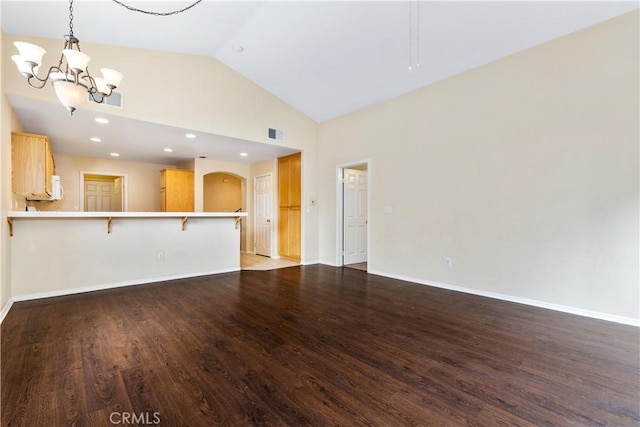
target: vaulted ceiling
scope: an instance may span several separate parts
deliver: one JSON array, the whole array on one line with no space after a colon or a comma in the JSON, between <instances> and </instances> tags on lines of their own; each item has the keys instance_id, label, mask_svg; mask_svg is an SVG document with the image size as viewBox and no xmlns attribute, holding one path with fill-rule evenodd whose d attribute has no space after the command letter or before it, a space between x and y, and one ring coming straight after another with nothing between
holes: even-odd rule
<instances>
[{"instance_id":1,"label":"vaulted ceiling","mask_svg":"<svg viewBox=\"0 0 640 427\"><path fill-rule=\"evenodd\" d=\"M204 1L186 12L168 17L150 16L128 10L111 1L75 0L74 5L74 30L83 41L205 55L214 57L315 120L321 122L399 95L559 37L638 8L638 2L594 1L465 1L309 1L305 2L289 1ZM64 1L22 1L2 0L2 30L6 33L61 39L68 27L68 3ZM30 100L13 98L14 107L22 124L53 122L54 117L45 118L48 109ZM124 1L134 7L159 12L183 8L192 2ZM129 129L153 133L152 125L130 122ZM158 135L167 130L157 127Z\"/></svg>"}]
</instances>

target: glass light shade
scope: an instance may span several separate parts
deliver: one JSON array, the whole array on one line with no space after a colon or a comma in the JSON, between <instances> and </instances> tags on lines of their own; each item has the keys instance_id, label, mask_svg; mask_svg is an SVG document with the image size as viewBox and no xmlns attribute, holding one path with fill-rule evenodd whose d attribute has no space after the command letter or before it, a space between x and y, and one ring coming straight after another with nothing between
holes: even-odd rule
<instances>
[{"instance_id":1,"label":"glass light shade","mask_svg":"<svg viewBox=\"0 0 640 427\"><path fill-rule=\"evenodd\" d=\"M37 72L40 66L37 66L32 69L31 63L24 61L20 55L14 55L10 58L16 63L18 69L21 73L27 77L34 76Z\"/></svg>"},{"instance_id":2,"label":"glass light shade","mask_svg":"<svg viewBox=\"0 0 640 427\"><path fill-rule=\"evenodd\" d=\"M42 62L42 58L46 51L46 50L36 45L29 43L23 42L14 42L14 46L18 49L19 54L23 61L31 62L39 66Z\"/></svg>"},{"instance_id":3,"label":"glass light shade","mask_svg":"<svg viewBox=\"0 0 640 427\"><path fill-rule=\"evenodd\" d=\"M75 85L75 83L64 80L56 80L54 84L55 93L60 101L70 112L72 114L75 109L85 103L87 99L87 88L82 84Z\"/></svg>"},{"instance_id":4,"label":"glass light shade","mask_svg":"<svg viewBox=\"0 0 640 427\"><path fill-rule=\"evenodd\" d=\"M119 86L121 81L124 77L123 74L115 70L106 68L101 68L100 72L101 71L103 75L104 80L108 86L114 88Z\"/></svg>"},{"instance_id":5,"label":"glass light shade","mask_svg":"<svg viewBox=\"0 0 640 427\"><path fill-rule=\"evenodd\" d=\"M105 96L109 96L111 94L111 90L103 79L99 77L95 77L94 79L95 85L96 83L96 88L101 94Z\"/></svg>"},{"instance_id":6,"label":"glass light shade","mask_svg":"<svg viewBox=\"0 0 640 427\"><path fill-rule=\"evenodd\" d=\"M63 53L70 68L76 70L86 71L86 68L91 58L84 53L76 50L70 49L63 49Z\"/></svg>"}]
</instances>

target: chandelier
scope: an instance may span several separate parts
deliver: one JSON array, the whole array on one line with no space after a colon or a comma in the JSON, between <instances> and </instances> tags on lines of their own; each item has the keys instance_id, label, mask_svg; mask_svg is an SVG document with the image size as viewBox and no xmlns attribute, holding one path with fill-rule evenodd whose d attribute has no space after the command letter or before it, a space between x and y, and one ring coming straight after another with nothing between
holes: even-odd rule
<instances>
[{"instance_id":1,"label":"chandelier","mask_svg":"<svg viewBox=\"0 0 640 427\"><path fill-rule=\"evenodd\" d=\"M69 111L71 115L79 107L84 104L89 97L97 103L101 103L112 94L113 90L118 87L124 75L116 70L105 68L101 68L102 77L94 77L89 73L88 64L91 58L81 51L78 39L73 34L73 0L69 0L69 34L64 36L65 42L58 65L51 66L44 78L38 77L37 73L42 61L43 55L47 52L42 48L34 44L16 41L14 45L20 54L11 56L22 76L26 77L28 84L37 89L42 89L50 79L54 87L56 95L60 101Z\"/></svg>"}]
</instances>

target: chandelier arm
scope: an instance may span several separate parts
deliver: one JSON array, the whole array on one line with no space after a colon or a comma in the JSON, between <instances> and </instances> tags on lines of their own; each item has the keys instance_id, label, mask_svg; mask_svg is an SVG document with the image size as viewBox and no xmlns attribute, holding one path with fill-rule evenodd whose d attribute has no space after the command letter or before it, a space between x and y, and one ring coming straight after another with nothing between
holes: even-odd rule
<instances>
[{"instance_id":1,"label":"chandelier arm","mask_svg":"<svg viewBox=\"0 0 640 427\"><path fill-rule=\"evenodd\" d=\"M50 77L51 73L55 71L59 72L63 72L62 71L59 67L55 66L51 66L44 79L43 79L39 77L34 73L33 72L35 65L32 69L32 76L28 77L27 80L28 84L32 87L39 89L43 88L46 84ZM37 81L41 83L42 84L38 85L32 83L32 79L35 79Z\"/></svg>"},{"instance_id":2,"label":"chandelier arm","mask_svg":"<svg viewBox=\"0 0 640 427\"><path fill-rule=\"evenodd\" d=\"M89 95L94 102L99 103L103 103L106 97L107 97L96 91L89 91ZM96 95L99 95L99 98L96 98Z\"/></svg>"},{"instance_id":3,"label":"chandelier arm","mask_svg":"<svg viewBox=\"0 0 640 427\"><path fill-rule=\"evenodd\" d=\"M89 71L89 66L87 65L86 69L85 67L86 77L84 78L88 78L90 79L92 84L96 87L95 82Z\"/></svg>"},{"instance_id":4,"label":"chandelier arm","mask_svg":"<svg viewBox=\"0 0 640 427\"><path fill-rule=\"evenodd\" d=\"M93 77L89 74L88 67L87 68L86 72L87 74L84 78L88 80L89 80L91 86L89 89L90 92L95 89L97 88L97 86Z\"/></svg>"},{"instance_id":5,"label":"chandelier arm","mask_svg":"<svg viewBox=\"0 0 640 427\"><path fill-rule=\"evenodd\" d=\"M102 101L103 100L97 101L94 96L95 94L99 94L101 97L103 99L110 96L113 92L113 88L108 86L109 90L109 94L104 94L98 90L98 86L96 83L94 78L89 74L88 69L87 70L87 76L84 78L89 80L91 85L91 86L88 90L89 93L94 101L101 103Z\"/></svg>"},{"instance_id":6,"label":"chandelier arm","mask_svg":"<svg viewBox=\"0 0 640 427\"><path fill-rule=\"evenodd\" d=\"M138 12L150 15L159 16L169 16L178 14L186 11L192 8L201 2L203 0L198 0L193 3L185 8L169 12L158 12L148 11L136 8L123 3L123 2L116 0L111 0L115 3L131 11Z\"/></svg>"}]
</instances>

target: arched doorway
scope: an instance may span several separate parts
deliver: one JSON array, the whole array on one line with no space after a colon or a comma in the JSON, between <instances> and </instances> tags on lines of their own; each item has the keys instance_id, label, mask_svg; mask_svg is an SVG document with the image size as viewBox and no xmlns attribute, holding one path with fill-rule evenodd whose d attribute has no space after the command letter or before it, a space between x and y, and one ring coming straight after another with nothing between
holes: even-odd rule
<instances>
[{"instance_id":1,"label":"arched doorway","mask_svg":"<svg viewBox=\"0 0 640 427\"><path fill-rule=\"evenodd\" d=\"M227 172L212 172L203 176L203 212L229 212L242 211L246 212L246 187L245 178L235 174ZM245 217L241 222L241 251L246 251L245 239L246 233L246 228Z\"/></svg>"}]
</instances>

